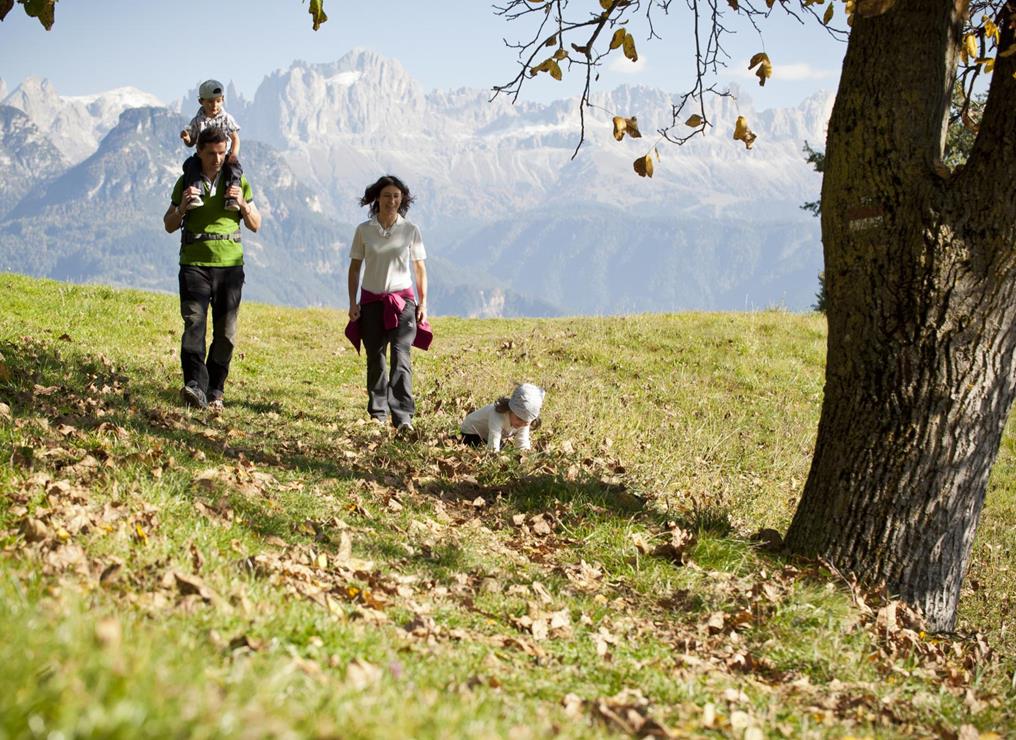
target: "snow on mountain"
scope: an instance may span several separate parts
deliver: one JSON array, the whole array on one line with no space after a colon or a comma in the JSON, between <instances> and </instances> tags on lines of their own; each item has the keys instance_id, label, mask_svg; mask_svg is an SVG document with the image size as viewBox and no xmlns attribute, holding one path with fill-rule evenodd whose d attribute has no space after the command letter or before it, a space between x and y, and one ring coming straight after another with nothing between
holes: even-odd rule
<instances>
[{"instance_id":1,"label":"snow on mountain","mask_svg":"<svg viewBox=\"0 0 1016 740\"><path fill-rule=\"evenodd\" d=\"M83 160L95 152L102 137L114 127L123 111L130 108L163 105L156 97L132 87L125 87L90 96L60 96L53 85L47 80L29 77L2 99L2 104L16 108L27 114L35 125L49 137L52 142L72 164Z\"/></svg>"},{"instance_id":2,"label":"snow on mountain","mask_svg":"<svg viewBox=\"0 0 1016 740\"><path fill-rule=\"evenodd\" d=\"M13 208L37 185L55 177L66 168L67 163L59 152L24 112L9 106L0 105L0 218Z\"/></svg>"},{"instance_id":3,"label":"snow on mountain","mask_svg":"<svg viewBox=\"0 0 1016 740\"><path fill-rule=\"evenodd\" d=\"M820 178L803 159L804 141L822 149L833 94L819 93L791 109L759 110L743 91L709 100L705 113L713 127L682 146L659 141L657 129L670 124L675 95L636 84L595 93L585 117L585 143L574 159L580 124L577 99L513 104L482 90L424 91L399 62L360 48L329 64L293 63L268 75L248 102L228 83L225 107L240 121L247 171L286 179L261 190L277 194L261 204L268 213L277 205L299 216L269 241L283 244L293 229L300 229L322 270L320 286L300 300L321 300L341 278L343 256L335 253L335 224L357 223L366 215L358 202L365 186L386 172L401 176L417 197L411 216L422 227L439 272L451 276L454 264L469 269L460 283L444 285L448 310L467 313L656 310L690 307L728 309L782 302L793 309L809 306L821 260L816 221L798 207L819 193ZM154 98L128 88L85 98L62 98L45 80L27 79L3 100L18 109L73 163L93 154L118 111ZM27 219L36 219L73 179L61 178L49 187L36 189L17 209ZM160 150L160 178L174 175L187 151L167 128ZM637 116L644 137L614 141L612 115ZM102 194L111 192L106 179L118 177L114 158L107 156L89 165ZM759 137L751 151L730 138L737 115L744 115ZM634 158L659 151L654 178L638 178L631 169ZM197 86L170 106L185 121L197 110ZM139 171L122 179L122 188L152 188ZM292 278L272 296L288 302L295 295ZM136 117L127 116L110 136L127 136ZM252 266L267 259L252 242ZM656 287L643 291L648 273ZM162 212L142 216L158 221ZM273 163L266 171L261 156ZM82 196L66 193L77 204Z\"/></svg>"},{"instance_id":4,"label":"snow on mountain","mask_svg":"<svg viewBox=\"0 0 1016 740\"><path fill-rule=\"evenodd\" d=\"M652 181L633 179L632 161L652 148L656 129L669 123L674 96L657 89L630 85L595 95L586 115L586 139L578 159L571 159L580 131L576 99L513 105L504 97L490 101L488 92L463 89L425 94L399 63L366 50L355 50L331 65L296 62L287 70L277 70L263 81L249 107L245 133L282 148L300 176L315 185L327 207L345 220L356 220L361 188L383 171L398 174L423 194L415 208L431 223L449 219L492 220L511 212L556 205L565 209L584 203L655 207L696 216L734 216L752 221L800 217L799 203L814 198L820 180L800 155L804 139L821 144L832 95L819 95L792 109L756 112L748 96L712 100L709 111L716 128L683 146L660 145L661 160ZM638 115L645 137L618 143L613 139L610 118L615 114ZM737 115L745 115L760 138L750 152L730 138Z\"/></svg>"}]
</instances>

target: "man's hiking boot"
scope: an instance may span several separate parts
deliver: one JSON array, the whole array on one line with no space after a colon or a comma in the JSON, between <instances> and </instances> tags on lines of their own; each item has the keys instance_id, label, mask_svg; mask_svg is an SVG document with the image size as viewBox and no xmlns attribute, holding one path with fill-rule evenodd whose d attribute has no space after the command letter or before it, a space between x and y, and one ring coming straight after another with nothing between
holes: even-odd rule
<instances>
[{"instance_id":1,"label":"man's hiking boot","mask_svg":"<svg viewBox=\"0 0 1016 740\"><path fill-rule=\"evenodd\" d=\"M186 201L184 206L186 211L189 211L204 205L202 197L196 196L189 196Z\"/></svg>"},{"instance_id":2,"label":"man's hiking boot","mask_svg":"<svg viewBox=\"0 0 1016 740\"><path fill-rule=\"evenodd\" d=\"M240 212L240 206L236 198L227 198L224 205L225 210L229 211Z\"/></svg>"},{"instance_id":3,"label":"man's hiking boot","mask_svg":"<svg viewBox=\"0 0 1016 740\"><path fill-rule=\"evenodd\" d=\"M181 396L185 404L200 408L207 408L208 404L206 396L204 392L199 386L196 381L189 381L181 390Z\"/></svg>"}]
</instances>

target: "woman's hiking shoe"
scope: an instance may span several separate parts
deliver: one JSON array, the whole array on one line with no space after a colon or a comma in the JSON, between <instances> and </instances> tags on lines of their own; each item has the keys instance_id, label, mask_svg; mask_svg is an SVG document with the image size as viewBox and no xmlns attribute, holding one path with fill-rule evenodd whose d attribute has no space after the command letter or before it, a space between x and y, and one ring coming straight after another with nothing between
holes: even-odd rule
<instances>
[{"instance_id":1,"label":"woman's hiking shoe","mask_svg":"<svg viewBox=\"0 0 1016 740\"><path fill-rule=\"evenodd\" d=\"M196 381L189 381L181 390L181 396L185 404L200 408L207 408L208 404L207 399L205 394L198 385Z\"/></svg>"}]
</instances>

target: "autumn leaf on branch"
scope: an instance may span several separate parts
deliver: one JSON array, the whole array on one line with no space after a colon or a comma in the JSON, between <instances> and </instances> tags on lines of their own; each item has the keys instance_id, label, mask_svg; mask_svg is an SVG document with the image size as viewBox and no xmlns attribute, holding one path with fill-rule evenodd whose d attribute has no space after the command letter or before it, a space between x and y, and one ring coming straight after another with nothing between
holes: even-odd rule
<instances>
[{"instance_id":1,"label":"autumn leaf on branch","mask_svg":"<svg viewBox=\"0 0 1016 740\"><path fill-rule=\"evenodd\" d=\"M55 5L58 0L17 0L18 4L22 5L26 14L30 17L37 18L46 30L51 30L54 23L55 15ZM14 6L14 0L0 0L0 21L4 20L9 12Z\"/></svg>"},{"instance_id":2,"label":"autumn leaf on branch","mask_svg":"<svg viewBox=\"0 0 1016 740\"><path fill-rule=\"evenodd\" d=\"M313 30L318 31L321 25L328 20L327 16L324 12L323 8L324 0L310 0L309 5L309 13L311 14L313 22Z\"/></svg>"},{"instance_id":3,"label":"autumn leaf on branch","mask_svg":"<svg viewBox=\"0 0 1016 740\"><path fill-rule=\"evenodd\" d=\"M744 116L738 116L736 120L734 133L733 134L733 139L743 141L747 149L751 149L753 144L757 137L750 129Z\"/></svg>"},{"instance_id":4,"label":"autumn leaf on branch","mask_svg":"<svg viewBox=\"0 0 1016 740\"><path fill-rule=\"evenodd\" d=\"M758 65L758 69L754 71L759 80L760 86L764 86L767 79L772 76L772 67L771 62L767 54L763 52L759 52L752 56L748 66L749 70Z\"/></svg>"},{"instance_id":5,"label":"autumn leaf on branch","mask_svg":"<svg viewBox=\"0 0 1016 740\"><path fill-rule=\"evenodd\" d=\"M539 64L534 66L530 70L530 76L533 77L540 72L547 71L554 80L560 81L563 77L561 68L554 57L550 57Z\"/></svg>"},{"instance_id":6,"label":"autumn leaf on branch","mask_svg":"<svg viewBox=\"0 0 1016 740\"><path fill-rule=\"evenodd\" d=\"M614 130L613 133L615 140L620 141L623 139L626 133L632 138L641 138L641 134L638 128L636 116L628 118L620 116L614 116L612 120Z\"/></svg>"},{"instance_id":7,"label":"autumn leaf on branch","mask_svg":"<svg viewBox=\"0 0 1016 740\"><path fill-rule=\"evenodd\" d=\"M650 154L634 159L633 166L636 173L641 177L652 177L654 170L653 160Z\"/></svg>"}]
</instances>

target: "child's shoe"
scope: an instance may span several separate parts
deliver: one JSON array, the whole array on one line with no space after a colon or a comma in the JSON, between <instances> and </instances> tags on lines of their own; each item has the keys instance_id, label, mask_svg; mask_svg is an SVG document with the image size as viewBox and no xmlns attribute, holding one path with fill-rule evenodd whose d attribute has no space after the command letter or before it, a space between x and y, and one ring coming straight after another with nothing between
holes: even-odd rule
<instances>
[{"instance_id":1,"label":"child's shoe","mask_svg":"<svg viewBox=\"0 0 1016 740\"><path fill-rule=\"evenodd\" d=\"M185 203L185 210L188 211L200 207L204 206L203 199L199 196L193 195L189 196Z\"/></svg>"},{"instance_id":2,"label":"child's shoe","mask_svg":"<svg viewBox=\"0 0 1016 740\"><path fill-rule=\"evenodd\" d=\"M226 211L230 211L239 212L240 208L238 201L234 198L226 199L224 207Z\"/></svg>"}]
</instances>

